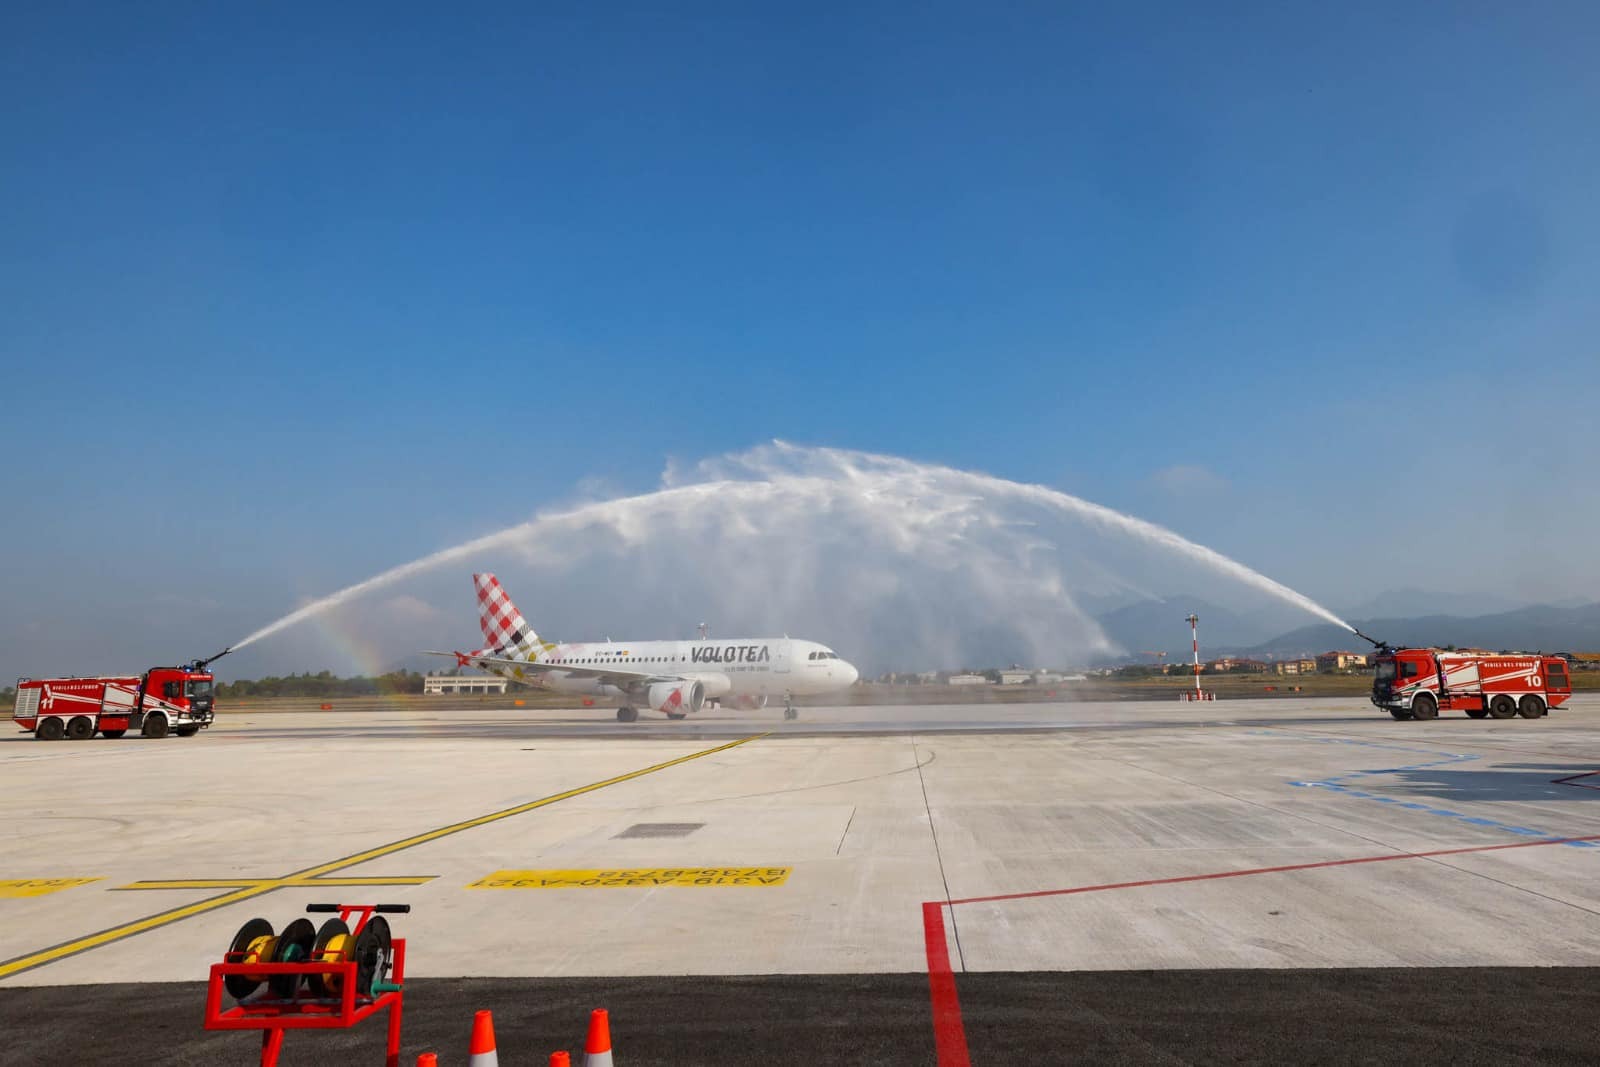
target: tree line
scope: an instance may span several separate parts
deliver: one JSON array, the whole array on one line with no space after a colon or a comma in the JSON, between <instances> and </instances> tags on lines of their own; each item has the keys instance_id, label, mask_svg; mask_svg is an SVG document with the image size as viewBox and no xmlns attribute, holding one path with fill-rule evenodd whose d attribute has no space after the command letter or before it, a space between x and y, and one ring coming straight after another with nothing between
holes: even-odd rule
<instances>
[{"instance_id":1,"label":"tree line","mask_svg":"<svg viewBox=\"0 0 1600 1067\"><path fill-rule=\"evenodd\" d=\"M258 679L242 679L217 685L217 698L221 700L255 697L294 697L319 698L411 694L422 694L424 686L424 674L418 672L399 670L374 677L362 676L346 678L335 677L330 671L325 670L317 673L293 674L283 677L271 676Z\"/></svg>"},{"instance_id":2,"label":"tree line","mask_svg":"<svg viewBox=\"0 0 1600 1067\"><path fill-rule=\"evenodd\" d=\"M217 684L217 697L222 700L249 697L287 697L318 698L412 694L423 693L425 675L418 672L399 670L374 677L362 676L346 678L335 677L329 670L316 673L293 674L283 677L271 676L259 679L244 679ZM16 696L15 686L0 687L0 710L14 707Z\"/></svg>"}]
</instances>

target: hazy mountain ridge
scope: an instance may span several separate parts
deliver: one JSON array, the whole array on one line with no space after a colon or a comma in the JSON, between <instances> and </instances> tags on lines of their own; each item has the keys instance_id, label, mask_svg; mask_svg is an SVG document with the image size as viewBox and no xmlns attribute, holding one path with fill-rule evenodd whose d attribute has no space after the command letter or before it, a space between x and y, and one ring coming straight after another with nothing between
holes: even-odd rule
<instances>
[{"instance_id":1,"label":"hazy mountain ridge","mask_svg":"<svg viewBox=\"0 0 1600 1067\"><path fill-rule=\"evenodd\" d=\"M1449 592L1409 587L1384 591L1359 603L1340 605L1334 608L1336 614L1345 619L1370 619L1407 617L1420 606L1427 605L1430 615L1470 618L1510 612L1533 606L1528 600L1490 593L1472 592ZM1568 607L1585 605L1587 599L1558 605Z\"/></svg>"},{"instance_id":2,"label":"hazy mountain ridge","mask_svg":"<svg viewBox=\"0 0 1600 1067\"><path fill-rule=\"evenodd\" d=\"M1167 661L1188 660L1191 654L1190 632L1186 619L1191 614L1198 615L1203 657L1207 649L1236 648L1268 640L1273 632L1270 627L1232 610L1197 597L1178 596L1137 602L1099 615L1096 620L1108 637L1127 651L1129 658L1149 663L1157 660L1143 652L1165 652Z\"/></svg>"},{"instance_id":3,"label":"hazy mountain ridge","mask_svg":"<svg viewBox=\"0 0 1600 1067\"><path fill-rule=\"evenodd\" d=\"M1197 598L1166 598L1141 602L1103 614L1097 620L1108 635L1128 652L1125 661L1155 662L1144 651L1166 651L1168 662L1189 659L1190 651L1185 617L1192 612L1199 616L1202 659L1234 654L1264 659L1309 656L1332 650L1365 651L1369 646L1358 637L1334 625L1317 623L1267 637L1255 623L1238 613ZM1600 602L1575 606L1533 605L1481 615L1466 615L1441 612L1423 615L1352 618L1351 623L1372 637L1398 645L1474 647L1554 651L1600 651Z\"/></svg>"},{"instance_id":4,"label":"hazy mountain ridge","mask_svg":"<svg viewBox=\"0 0 1600 1067\"><path fill-rule=\"evenodd\" d=\"M1379 618L1351 620L1359 629L1373 637L1397 645L1428 646L1453 645L1461 647L1556 652L1600 650L1600 602L1576 607L1539 605L1474 617L1440 614L1400 618ZM1330 624L1317 624L1289 632L1242 650L1254 657L1308 655L1336 649L1365 650L1366 642Z\"/></svg>"}]
</instances>

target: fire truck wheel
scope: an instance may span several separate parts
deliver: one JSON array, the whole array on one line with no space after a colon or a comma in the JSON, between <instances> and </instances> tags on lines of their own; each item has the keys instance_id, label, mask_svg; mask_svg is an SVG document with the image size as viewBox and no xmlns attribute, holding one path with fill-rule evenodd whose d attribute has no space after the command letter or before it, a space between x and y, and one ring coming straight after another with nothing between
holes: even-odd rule
<instances>
[{"instance_id":1,"label":"fire truck wheel","mask_svg":"<svg viewBox=\"0 0 1600 1067\"><path fill-rule=\"evenodd\" d=\"M199 731L199 726L181 726L173 728L173 733L179 737L191 737L196 735Z\"/></svg>"},{"instance_id":2,"label":"fire truck wheel","mask_svg":"<svg viewBox=\"0 0 1600 1067\"><path fill-rule=\"evenodd\" d=\"M122 737L127 733L126 729L105 729L100 732L106 739L118 739Z\"/></svg>"},{"instance_id":3,"label":"fire truck wheel","mask_svg":"<svg viewBox=\"0 0 1600 1067\"><path fill-rule=\"evenodd\" d=\"M1421 720L1431 720L1437 718L1438 710L1437 700L1430 694L1422 693L1415 698L1411 708L1414 718Z\"/></svg>"},{"instance_id":4,"label":"fire truck wheel","mask_svg":"<svg viewBox=\"0 0 1600 1067\"><path fill-rule=\"evenodd\" d=\"M1488 708L1480 706L1476 708L1470 708L1466 709L1466 714L1470 717L1476 719L1482 719L1488 716Z\"/></svg>"},{"instance_id":5,"label":"fire truck wheel","mask_svg":"<svg viewBox=\"0 0 1600 1067\"><path fill-rule=\"evenodd\" d=\"M145 717L141 733L143 737L157 739L166 737L169 731L169 723L167 717L159 711Z\"/></svg>"},{"instance_id":6,"label":"fire truck wheel","mask_svg":"<svg viewBox=\"0 0 1600 1067\"><path fill-rule=\"evenodd\" d=\"M63 721L58 717L49 717L38 721L36 735L40 740L51 741L61 740L65 732Z\"/></svg>"},{"instance_id":7,"label":"fire truck wheel","mask_svg":"<svg viewBox=\"0 0 1600 1067\"><path fill-rule=\"evenodd\" d=\"M1410 711L1399 709L1390 709L1390 714L1395 720L1404 721L1412 720L1414 717Z\"/></svg>"},{"instance_id":8,"label":"fire truck wheel","mask_svg":"<svg viewBox=\"0 0 1600 1067\"><path fill-rule=\"evenodd\" d=\"M94 725L92 720L85 716L78 716L71 719L67 724L65 733L68 740L86 740L92 738L94 731Z\"/></svg>"},{"instance_id":9,"label":"fire truck wheel","mask_svg":"<svg viewBox=\"0 0 1600 1067\"><path fill-rule=\"evenodd\" d=\"M1529 693L1521 698L1518 705L1519 714L1526 719L1535 719L1545 715L1545 706L1540 698Z\"/></svg>"},{"instance_id":10,"label":"fire truck wheel","mask_svg":"<svg viewBox=\"0 0 1600 1067\"><path fill-rule=\"evenodd\" d=\"M1502 694L1497 696L1490 702L1489 713L1490 717L1499 720L1509 719L1515 716L1517 712L1517 705L1510 696Z\"/></svg>"}]
</instances>

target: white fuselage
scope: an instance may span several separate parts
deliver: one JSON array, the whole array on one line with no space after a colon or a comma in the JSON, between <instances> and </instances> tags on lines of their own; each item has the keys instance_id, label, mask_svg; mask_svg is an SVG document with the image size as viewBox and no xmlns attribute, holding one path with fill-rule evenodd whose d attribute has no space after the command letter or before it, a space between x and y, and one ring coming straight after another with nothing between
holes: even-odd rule
<instances>
[{"instance_id":1,"label":"white fuselage","mask_svg":"<svg viewBox=\"0 0 1600 1067\"><path fill-rule=\"evenodd\" d=\"M557 669L525 673L518 680L564 692L613 698L627 698L628 691L577 671L569 674L558 669L563 663L589 671L610 667L622 671L696 680L704 686L706 698L745 697L761 700L788 695L815 695L845 689L858 679L858 670L821 644L784 637L678 641L613 641L548 645L536 652L537 661Z\"/></svg>"}]
</instances>

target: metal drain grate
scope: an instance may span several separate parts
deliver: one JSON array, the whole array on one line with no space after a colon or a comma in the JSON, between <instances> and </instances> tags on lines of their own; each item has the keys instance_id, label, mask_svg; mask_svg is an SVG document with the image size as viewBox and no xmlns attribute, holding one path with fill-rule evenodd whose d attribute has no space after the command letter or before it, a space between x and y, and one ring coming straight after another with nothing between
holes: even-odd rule
<instances>
[{"instance_id":1,"label":"metal drain grate","mask_svg":"<svg viewBox=\"0 0 1600 1067\"><path fill-rule=\"evenodd\" d=\"M613 838L674 838L685 837L704 826L704 823L639 823L629 827Z\"/></svg>"}]
</instances>

